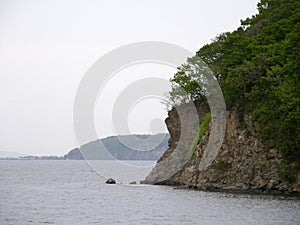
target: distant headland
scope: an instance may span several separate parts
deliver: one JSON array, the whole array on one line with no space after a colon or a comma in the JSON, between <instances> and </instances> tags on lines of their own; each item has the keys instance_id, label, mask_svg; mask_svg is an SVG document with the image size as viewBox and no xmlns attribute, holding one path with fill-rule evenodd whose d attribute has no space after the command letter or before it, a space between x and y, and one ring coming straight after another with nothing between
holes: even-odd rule
<instances>
[{"instance_id":1,"label":"distant headland","mask_svg":"<svg viewBox=\"0 0 300 225\"><path fill-rule=\"evenodd\" d=\"M83 159L92 160L106 160L111 159L102 154L108 152L112 158L120 160L158 160L168 148L168 142L171 135L162 133L160 134L151 135L149 134L134 134L128 135L112 136L101 139L94 140L85 144L79 148L75 148L69 151L63 156L38 156L21 154L17 153L7 152L2 151L0 156L0 160L85 160ZM154 146L153 148L149 149L149 147Z\"/></svg>"}]
</instances>

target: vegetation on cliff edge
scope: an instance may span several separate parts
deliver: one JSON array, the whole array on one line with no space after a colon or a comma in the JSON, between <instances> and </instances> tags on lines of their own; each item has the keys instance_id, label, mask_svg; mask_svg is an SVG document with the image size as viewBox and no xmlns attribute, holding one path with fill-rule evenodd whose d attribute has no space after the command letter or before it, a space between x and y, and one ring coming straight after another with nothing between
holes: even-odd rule
<instances>
[{"instance_id":1,"label":"vegetation on cliff edge","mask_svg":"<svg viewBox=\"0 0 300 225\"><path fill-rule=\"evenodd\" d=\"M246 114L251 115L254 123L257 125L259 137L269 148L277 148L282 152L288 171L284 173L288 175L300 169L300 62L300 0L261 0L258 4L258 14L241 22L241 26L234 31L221 34L214 39L211 44L204 45L197 53L195 57L199 57L210 67L221 86L225 98L227 109L237 108L241 118ZM196 79L187 72L190 67L189 62L181 66L171 80L172 84L171 98L174 102L179 99L181 87L188 95L190 100L200 100L205 101L205 93L197 84Z\"/></svg>"}]
</instances>

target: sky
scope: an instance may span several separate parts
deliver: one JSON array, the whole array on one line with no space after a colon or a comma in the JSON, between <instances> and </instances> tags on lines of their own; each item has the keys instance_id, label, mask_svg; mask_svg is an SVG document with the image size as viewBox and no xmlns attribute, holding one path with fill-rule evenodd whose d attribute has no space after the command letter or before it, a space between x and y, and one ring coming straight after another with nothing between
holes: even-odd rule
<instances>
[{"instance_id":1,"label":"sky","mask_svg":"<svg viewBox=\"0 0 300 225\"><path fill-rule=\"evenodd\" d=\"M256 7L258 0L208 0L164 1L154 0L150 1L140 0L113 0L109 1L95 0L67 0L63 1L55 0L0 0L0 151L7 151L35 155L64 155L71 149L77 146L73 125L73 105L77 89L83 76L93 63L102 56L116 48L135 42L146 41L159 41L175 44L194 52L205 44L210 43L215 36L223 32L232 31L240 25L240 21L257 13ZM99 138L114 135L111 118L111 106L119 93L130 84L141 77L153 76L171 78L176 69L156 64L133 66L120 71L103 90L102 97L95 106L95 125ZM151 132L150 126L157 124L156 132L167 131L162 122L167 114L164 108L158 99L145 99L134 106L128 116L128 123L131 133L147 133ZM133 79L124 79L134 73ZM104 110L100 106L107 105Z\"/></svg>"}]
</instances>

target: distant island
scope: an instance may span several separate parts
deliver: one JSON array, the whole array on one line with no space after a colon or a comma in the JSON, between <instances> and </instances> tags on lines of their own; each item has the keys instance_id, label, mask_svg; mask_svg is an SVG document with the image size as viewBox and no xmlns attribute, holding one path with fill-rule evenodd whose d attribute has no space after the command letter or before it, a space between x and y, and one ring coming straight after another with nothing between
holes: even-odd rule
<instances>
[{"instance_id":1,"label":"distant island","mask_svg":"<svg viewBox=\"0 0 300 225\"><path fill-rule=\"evenodd\" d=\"M22 155L16 153L12 154L8 152L4 152L0 157L0 160L85 160L83 159L92 160L108 160L112 158L120 160L151 160L155 161L159 159L168 148L169 146L168 144L170 136L169 134L162 133L160 134L151 135L149 134L140 134L124 135L107 137L105 138L92 141L85 144L79 148L75 148L71 150L63 156L42 156Z\"/></svg>"},{"instance_id":2,"label":"distant island","mask_svg":"<svg viewBox=\"0 0 300 225\"><path fill-rule=\"evenodd\" d=\"M26 155L22 156L16 155L14 156L4 155L0 157L0 160L62 160L64 159L63 156L40 156Z\"/></svg>"},{"instance_id":3,"label":"distant island","mask_svg":"<svg viewBox=\"0 0 300 225\"><path fill-rule=\"evenodd\" d=\"M165 134L161 134L151 135L147 134L139 135L131 135L113 136L105 138L92 141L78 148L73 149L63 156L63 159L68 160L81 160L85 159L90 160L102 160L114 158L120 160L158 160L168 148L168 143L170 136L169 134Z\"/></svg>"}]
</instances>

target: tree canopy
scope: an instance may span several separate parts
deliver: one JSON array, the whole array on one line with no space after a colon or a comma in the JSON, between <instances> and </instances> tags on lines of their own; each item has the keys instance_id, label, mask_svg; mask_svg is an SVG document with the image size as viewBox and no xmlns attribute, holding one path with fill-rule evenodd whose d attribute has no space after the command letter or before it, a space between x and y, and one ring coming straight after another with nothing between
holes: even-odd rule
<instances>
[{"instance_id":1,"label":"tree canopy","mask_svg":"<svg viewBox=\"0 0 300 225\"><path fill-rule=\"evenodd\" d=\"M259 14L242 21L240 26L235 31L224 33L216 37L211 43L204 46L197 52L195 57L199 57L210 67L221 86L225 98L227 109L237 107L241 117L246 113L252 116L253 120L258 126L259 138L270 148L276 148L281 150L287 165L292 165L299 169L300 159L300 54L300 0L262 0L257 4ZM173 89L170 93L172 100L180 99L180 88L186 92L189 100L205 100L205 94L195 81L197 78L192 76L189 72L190 65L189 60L186 65L182 65L171 80Z\"/></svg>"}]
</instances>

